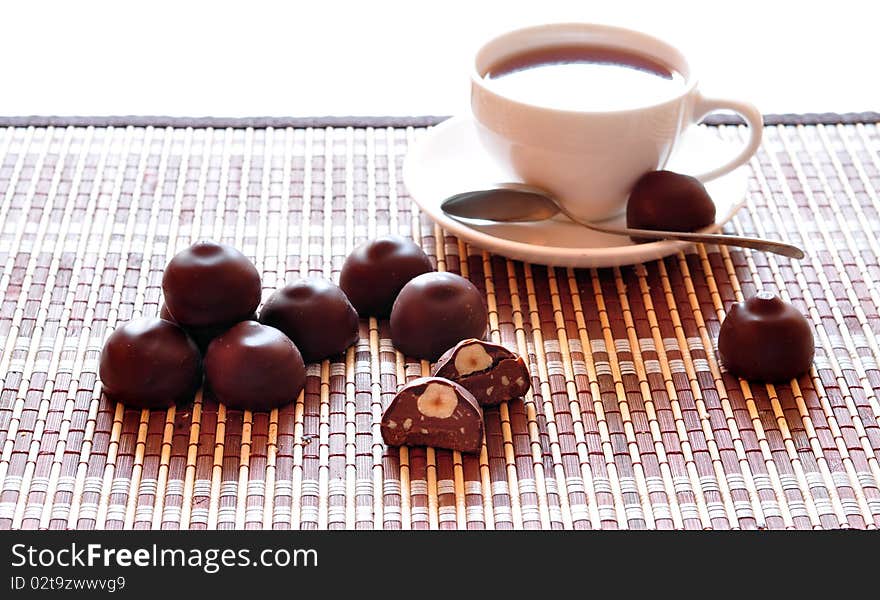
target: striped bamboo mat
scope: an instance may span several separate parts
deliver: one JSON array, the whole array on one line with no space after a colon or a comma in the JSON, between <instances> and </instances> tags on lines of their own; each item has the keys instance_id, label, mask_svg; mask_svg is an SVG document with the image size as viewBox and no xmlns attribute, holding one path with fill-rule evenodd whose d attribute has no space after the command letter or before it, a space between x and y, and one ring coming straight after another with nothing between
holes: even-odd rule
<instances>
[{"instance_id":1,"label":"striped bamboo mat","mask_svg":"<svg viewBox=\"0 0 880 600\"><path fill-rule=\"evenodd\" d=\"M0 528L498 528L873 528L880 524L880 348L880 130L875 122L836 124L769 126L761 153L753 160L748 205L725 231L789 239L809 249L804 262L710 246L634 267L593 270L552 269L505 260L460 243L420 215L405 193L399 170L408 147L424 130L418 127L6 127L0 139ZM379 433L379 416L401 382L427 373L429 364L406 360L391 347L388 321L362 320L360 342L339 362L310 365L306 391L296 404L268 414L233 411L198 397L193 406L161 412L126 410L101 398L96 364L104 339L121 321L158 312L162 267L175 252L200 237L229 242L254 259L263 276L264 294L302 274L336 277L347 252L361 241L389 231L414 237L440 266L469 277L488 298L492 338L517 349L530 361L534 391L523 401L487 411L487 442L479 457L421 448L387 449ZM759 288L777 289L808 315L815 326L817 353L814 371L789 385L751 386L720 371L713 344L726 306ZM716 126L720 136L742 137L741 127Z\"/></svg>"}]
</instances>

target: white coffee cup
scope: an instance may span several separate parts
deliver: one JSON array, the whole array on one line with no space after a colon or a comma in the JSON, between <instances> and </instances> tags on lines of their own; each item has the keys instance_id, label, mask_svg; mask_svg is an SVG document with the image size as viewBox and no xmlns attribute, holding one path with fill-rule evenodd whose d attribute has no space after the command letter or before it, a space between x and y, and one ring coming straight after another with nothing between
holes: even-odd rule
<instances>
[{"instance_id":1,"label":"white coffee cup","mask_svg":"<svg viewBox=\"0 0 880 600\"><path fill-rule=\"evenodd\" d=\"M667 43L641 32L597 24L566 23L531 27L502 34L483 45L476 54L471 75L471 106L484 145L493 156L509 165L526 183L543 188L554 194L568 211L580 219L596 221L615 216L624 210L629 193L636 180L646 172L664 167L685 130L713 111L729 110L741 115L748 125L750 134L744 148L727 162L704 173L687 173L705 182L727 173L748 161L760 145L762 134L762 116L756 107L749 103L735 100L706 98L698 91L697 80L687 60L679 50ZM684 84L661 101L646 99L646 103L613 110L565 110L531 103L502 94L485 74L495 65L513 56L539 48L581 44L621 50L649 57L678 71L684 77Z\"/></svg>"}]
</instances>

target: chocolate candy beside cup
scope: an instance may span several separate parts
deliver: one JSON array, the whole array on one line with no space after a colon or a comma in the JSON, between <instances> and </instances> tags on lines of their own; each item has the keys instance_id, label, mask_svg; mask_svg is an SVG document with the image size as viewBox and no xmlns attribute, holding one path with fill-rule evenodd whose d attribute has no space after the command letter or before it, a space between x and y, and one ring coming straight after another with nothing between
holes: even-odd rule
<instances>
[{"instance_id":1,"label":"chocolate candy beside cup","mask_svg":"<svg viewBox=\"0 0 880 600\"><path fill-rule=\"evenodd\" d=\"M430 272L418 276L405 285L398 296L392 309L390 321L392 340L395 347L408 356L429 360L436 360L448 349L463 339L480 338L485 334L488 324L487 310L482 294L470 281L458 275L447 272Z\"/></svg>"},{"instance_id":2,"label":"chocolate candy beside cup","mask_svg":"<svg viewBox=\"0 0 880 600\"><path fill-rule=\"evenodd\" d=\"M530 375L523 359L503 346L474 338L460 342L441 356L433 368L432 375L452 380L468 390L481 405L490 406L524 396L530 388Z\"/></svg>"},{"instance_id":3,"label":"chocolate candy beside cup","mask_svg":"<svg viewBox=\"0 0 880 600\"><path fill-rule=\"evenodd\" d=\"M104 393L108 398L134 408L147 409L166 409L174 405L191 401L202 382L202 367L199 352L195 344L178 325L158 318L142 318L127 323L117 328L108 338L101 353L99 371Z\"/></svg>"},{"instance_id":4,"label":"chocolate candy beside cup","mask_svg":"<svg viewBox=\"0 0 880 600\"><path fill-rule=\"evenodd\" d=\"M208 347L205 357L205 373L208 386L215 397L230 408L257 411L267 411L294 402L304 387L306 378L305 366L299 350L289 338L277 329L251 321L244 321L234 326L214 339Z\"/></svg>"},{"instance_id":5,"label":"chocolate candy beside cup","mask_svg":"<svg viewBox=\"0 0 880 600\"><path fill-rule=\"evenodd\" d=\"M484 432L482 409L472 395L463 387L449 380L433 377L425 377L414 380L401 389L384 412L381 422L381 432L386 444L393 446L410 445L443 448L469 453L476 453L480 449Z\"/></svg>"},{"instance_id":6,"label":"chocolate candy beside cup","mask_svg":"<svg viewBox=\"0 0 880 600\"><path fill-rule=\"evenodd\" d=\"M761 291L755 296L731 306L721 326L718 337L718 349L721 361L731 374L756 382L778 382L790 380L801 375L809 370L814 356L814 340L811 325L798 310L771 292Z\"/></svg>"},{"instance_id":7,"label":"chocolate candy beside cup","mask_svg":"<svg viewBox=\"0 0 880 600\"><path fill-rule=\"evenodd\" d=\"M646 173L635 184L628 199L626 215L628 228L675 231L697 231L714 223L716 215L715 205L702 183L694 177L673 172L660 170ZM631 239L637 243L657 241L653 239L635 237Z\"/></svg>"}]
</instances>

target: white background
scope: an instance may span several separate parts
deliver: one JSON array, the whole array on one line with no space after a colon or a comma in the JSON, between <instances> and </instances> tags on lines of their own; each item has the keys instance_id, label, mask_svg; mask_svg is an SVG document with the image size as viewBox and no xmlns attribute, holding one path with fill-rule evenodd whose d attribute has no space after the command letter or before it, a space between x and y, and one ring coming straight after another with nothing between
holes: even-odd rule
<instances>
[{"instance_id":1,"label":"white background","mask_svg":"<svg viewBox=\"0 0 880 600\"><path fill-rule=\"evenodd\" d=\"M763 112L880 111L880 3L876 1L833 0L819 3L740 0L721 2L619 0L606 2L541 0L416 2L315 0L300 2L239 1L59 2L37 1L0 4L3 29L0 40L3 69L0 114L249 116L266 115L449 115L467 110L467 70L472 52L482 40L504 29L543 22L574 20L610 23L648 31L682 47L697 68L707 93L733 95L755 102Z\"/></svg>"}]
</instances>

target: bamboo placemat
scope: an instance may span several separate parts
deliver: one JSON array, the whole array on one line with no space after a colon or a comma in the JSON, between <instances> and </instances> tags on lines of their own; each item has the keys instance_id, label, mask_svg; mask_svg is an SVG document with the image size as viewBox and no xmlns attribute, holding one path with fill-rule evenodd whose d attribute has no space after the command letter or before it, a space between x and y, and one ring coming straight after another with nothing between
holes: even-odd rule
<instances>
[{"instance_id":1,"label":"bamboo placemat","mask_svg":"<svg viewBox=\"0 0 880 600\"><path fill-rule=\"evenodd\" d=\"M880 348L880 130L872 120L834 123L826 117L815 124L771 125L752 167L747 206L725 231L785 238L807 248L804 262L710 246L633 267L592 270L550 269L489 255L444 233L418 212L406 194L399 171L408 146L425 130L413 121L371 126L182 127L9 126L0 131L0 528L474 528L875 528L880 522ZM102 398L95 370L103 341L120 322L159 311L162 269L170 256L196 239L211 238L232 244L254 259L263 276L264 294L303 274L336 278L344 258L355 244L387 231L412 236L444 269L462 273L486 293L493 339L518 349L530 362L534 390L523 401L486 411L487 443L478 457L431 449L387 449L379 433L379 416L400 382L427 373L429 364L407 360L392 348L387 321L362 320L360 341L341 361L310 365L306 391L296 404L268 414L232 411L200 397L193 406L165 412L126 410ZM714 342L727 305L764 287L775 289L806 313L816 328L816 369L789 385L751 386L719 370ZM743 137L742 128L728 124L714 128L721 137Z\"/></svg>"}]
</instances>

